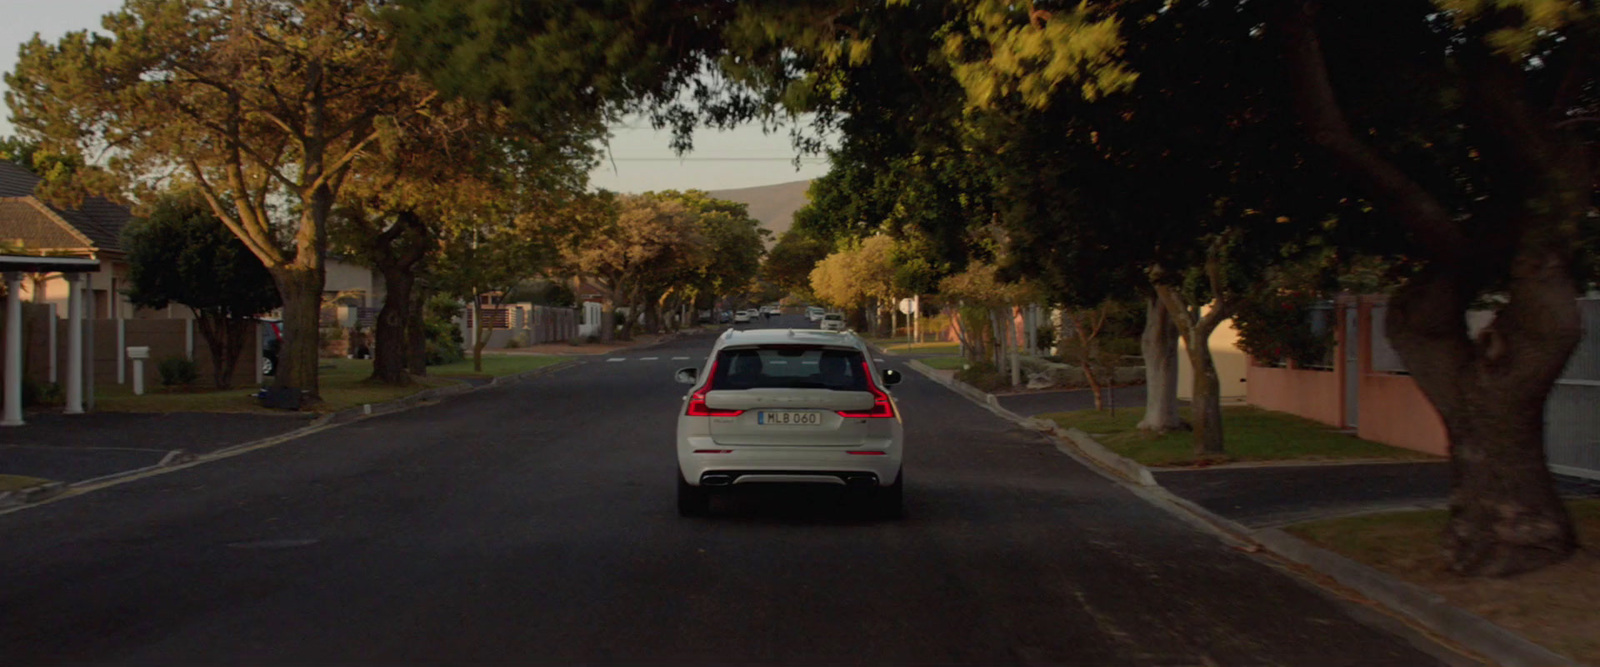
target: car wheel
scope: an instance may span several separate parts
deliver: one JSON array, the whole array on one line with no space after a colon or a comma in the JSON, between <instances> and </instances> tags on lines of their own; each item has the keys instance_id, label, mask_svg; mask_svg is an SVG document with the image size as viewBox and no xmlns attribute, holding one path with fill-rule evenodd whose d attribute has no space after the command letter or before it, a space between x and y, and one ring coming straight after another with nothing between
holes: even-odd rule
<instances>
[{"instance_id":1,"label":"car wheel","mask_svg":"<svg viewBox=\"0 0 1600 667\"><path fill-rule=\"evenodd\" d=\"M704 488L691 485L678 473L677 478L677 506L679 515L687 517L703 516L709 513L710 491Z\"/></svg>"},{"instance_id":2,"label":"car wheel","mask_svg":"<svg viewBox=\"0 0 1600 667\"><path fill-rule=\"evenodd\" d=\"M878 517L886 519L895 519L902 518L904 514L903 498L904 476L903 469L898 472L896 481L891 486L875 488L872 500L872 509Z\"/></svg>"}]
</instances>

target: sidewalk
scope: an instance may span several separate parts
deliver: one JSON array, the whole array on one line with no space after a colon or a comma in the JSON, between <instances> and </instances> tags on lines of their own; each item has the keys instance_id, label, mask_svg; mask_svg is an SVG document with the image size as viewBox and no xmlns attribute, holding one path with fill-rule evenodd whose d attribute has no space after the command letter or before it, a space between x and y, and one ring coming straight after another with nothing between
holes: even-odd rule
<instances>
[{"instance_id":1,"label":"sidewalk","mask_svg":"<svg viewBox=\"0 0 1600 667\"><path fill-rule=\"evenodd\" d=\"M177 451L190 455L198 455L284 433L309 425L317 415L309 413L266 415L231 413L134 413L102 412L81 415L29 414L27 426L0 429L0 474L21 475L68 483L74 483L114 473L156 465Z\"/></svg>"},{"instance_id":2,"label":"sidewalk","mask_svg":"<svg viewBox=\"0 0 1600 667\"><path fill-rule=\"evenodd\" d=\"M1445 507L1450 487L1449 462L1434 462L1266 465L1189 469L1153 469L1156 482L1174 494L1219 515L1250 528L1268 528L1318 519L1375 511L1411 509L1436 509ZM1600 483L1557 475L1558 491L1565 497L1600 497Z\"/></svg>"}]
</instances>

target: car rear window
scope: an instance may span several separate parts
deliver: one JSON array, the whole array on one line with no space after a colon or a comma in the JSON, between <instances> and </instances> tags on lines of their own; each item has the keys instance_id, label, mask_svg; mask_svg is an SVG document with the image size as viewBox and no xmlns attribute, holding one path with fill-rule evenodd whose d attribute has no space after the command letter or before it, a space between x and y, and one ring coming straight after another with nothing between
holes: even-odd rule
<instances>
[{"instance_id":1,"label":"car rear window","mask_svg":"<svg viewBox=\"0 0 1600 667\"><path fill-rule=\"evenodd\" d=\"M841 320L843 319L842 315L836 314L828 314L824 316L824 319L831 320Z\"/></svg>"},{"instance_id":2,"label":"car rear window","mask_svg":"<svg viewBox=\"0 0 1600 667\"><path fill-rule=\"evenodd\" d=\"M712 386L716 390L735 390L765 388L804 388L846 391L867 391L867 381L863 357L858 351L805 346L770 346L758 348L726 349L719 353Z\"/></svg>"}]
</instances>

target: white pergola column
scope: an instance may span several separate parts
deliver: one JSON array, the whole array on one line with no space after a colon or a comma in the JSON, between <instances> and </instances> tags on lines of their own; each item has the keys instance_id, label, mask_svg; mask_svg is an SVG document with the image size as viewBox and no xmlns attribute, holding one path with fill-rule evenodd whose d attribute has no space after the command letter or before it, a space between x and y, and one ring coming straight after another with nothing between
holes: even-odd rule
<instances>
[{"instance_id":1,"label":"white pergola column","mask_svg":"<svg viewBox=\"0 0 1600 667\"><path fill-rule=\"evenodd\" d=\"M82 274L68 274L69 295L68 306L68 363L65 381L66 404L64 410L64 414L83 414L83 378L84 372L83 327L84 323L83 278Z\"/></svg>"},{"instance_id":2,"label":"white pergola column","mask_svg":"<svg viewBox=\"0 0 1600 667\"><path fill-rule=\"evenodd\" d=\"M21 397L23 364L22 343L21 274L17 272L5 272L4 277L7 289L5 312L6 323L4 349L5 357L3 415L0 419L0 426L24 426Z\"/></svg>"}]
</instances>

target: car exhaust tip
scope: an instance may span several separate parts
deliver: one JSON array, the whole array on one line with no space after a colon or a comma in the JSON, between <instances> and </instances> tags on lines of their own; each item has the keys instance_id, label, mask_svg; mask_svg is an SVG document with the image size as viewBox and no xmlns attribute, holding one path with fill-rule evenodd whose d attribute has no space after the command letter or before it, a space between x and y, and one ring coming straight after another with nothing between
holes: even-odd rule
<instances>
[{"instance_id":1,"label":"car exhaust tip","mask_svg":"<svg viewBox=\"0 0 1600 667\"><path fill-rule=\"evenodd\" d=\"M871 487L879 485L876 475L852 475L846 477L845 481L848 486L854 488Z\"/></svg>"},{"instance_id":2,"label":"car exhaust tip","mask_svg":"<svg viewBox=\"0 0 1600 667\"><path fill-rule=\"evenodd\" d=\"M701 486L726 486L731 485L733 481L733 477L729 475L715 474L708 474L701 477Z\"/></svg>"}]
</instances>

